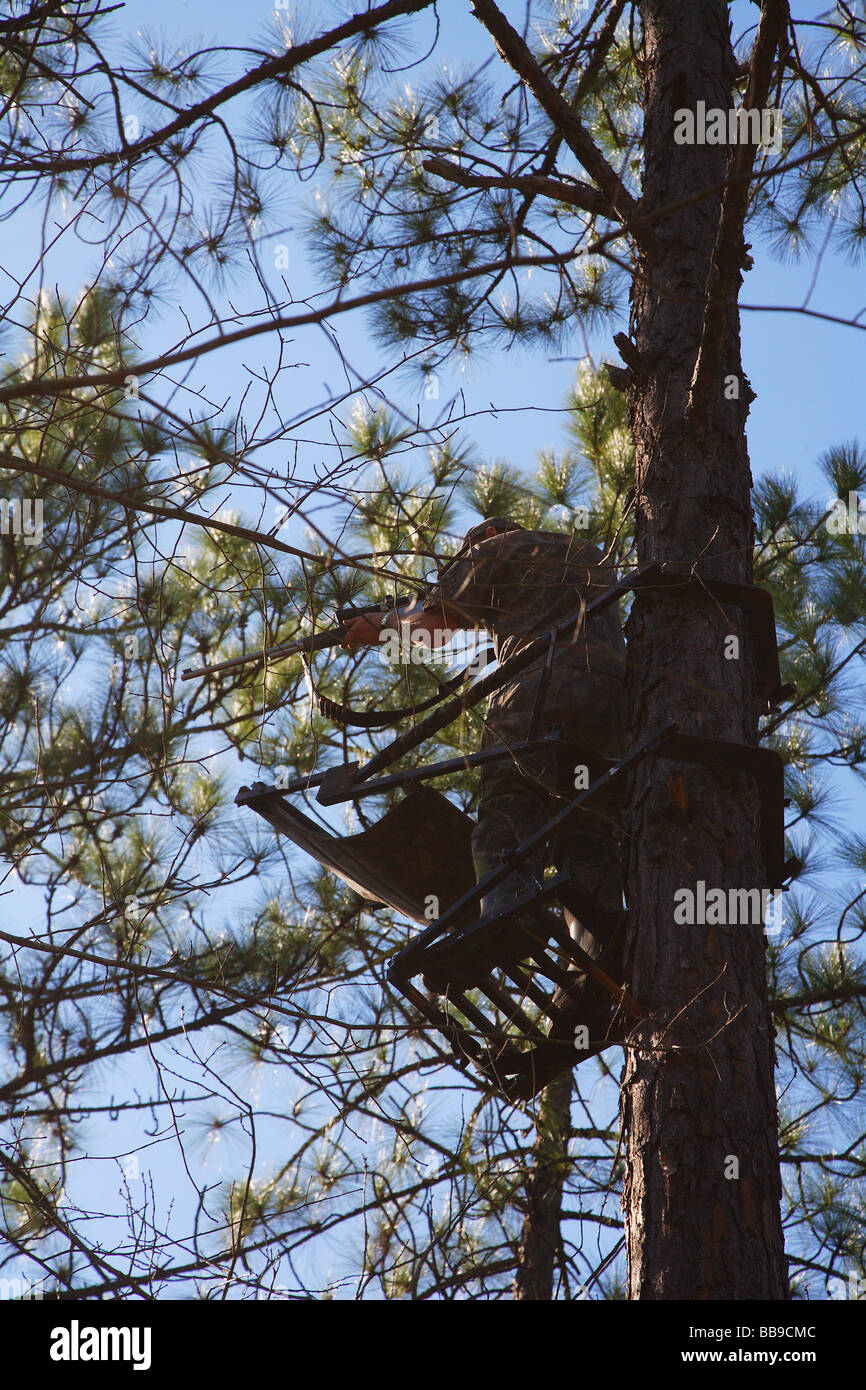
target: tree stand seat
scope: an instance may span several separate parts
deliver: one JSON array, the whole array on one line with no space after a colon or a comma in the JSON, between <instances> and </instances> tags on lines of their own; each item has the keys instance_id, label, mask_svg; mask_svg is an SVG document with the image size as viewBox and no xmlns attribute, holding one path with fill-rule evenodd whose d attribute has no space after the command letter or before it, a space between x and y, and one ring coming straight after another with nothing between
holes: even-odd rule
<instances>
[{"instance_id":1,"label":"tree stand seat","mask_svg":"<svg viewBox=\"0 0 866 1390\"><path fill-rule=\"evenodd\" d=\"M417 923L427 925L431 918L430 903L435 901L437 917L467 893L476 883L470 844L474 821L438 791L418 784L400 802L390 808L378 822L362 832L349 836L339 837L296 808L279 789L258 783L240 789L235 803L251 808L327 869L339 877L366 900L388 906Z\"/></svg>"}]
</instances>

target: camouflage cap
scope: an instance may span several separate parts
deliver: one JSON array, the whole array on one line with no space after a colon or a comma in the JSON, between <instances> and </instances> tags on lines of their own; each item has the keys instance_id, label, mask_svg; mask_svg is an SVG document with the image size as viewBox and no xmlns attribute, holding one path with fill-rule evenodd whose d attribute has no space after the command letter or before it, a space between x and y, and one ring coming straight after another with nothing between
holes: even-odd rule
<instances>
[{"instance_id":1,"label":"camouflage cap","mask_svg":"<svg viewBox=\"0 0 866 1390\"><path fill-rule=\"evenodd\" d=\"M493 528L497 534L510 530L519 529L525 529L513 520L503 516L493 516L487 518L470 529L464 537L463 547L474 545L485 538L488 529Z\"/></svg>"}]
</instances>

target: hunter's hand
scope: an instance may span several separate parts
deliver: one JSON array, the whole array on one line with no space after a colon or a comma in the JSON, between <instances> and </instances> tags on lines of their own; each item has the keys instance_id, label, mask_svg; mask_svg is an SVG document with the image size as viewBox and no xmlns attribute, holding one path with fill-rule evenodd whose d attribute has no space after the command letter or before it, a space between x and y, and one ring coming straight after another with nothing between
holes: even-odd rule
<instances>
[{"instance_id":1,"label":"hunter's hand","mask_svg":"<svg viewBox=\"0 0 866 1390\"><path fill-rule=\"evenodd\" d=\"M343 635L340 641L341 648L351 651L360 646L369 646L378 644L381 630L381 615L373 614L372 619L362 615L346 623Z\"/></svg>"}]
</instances>

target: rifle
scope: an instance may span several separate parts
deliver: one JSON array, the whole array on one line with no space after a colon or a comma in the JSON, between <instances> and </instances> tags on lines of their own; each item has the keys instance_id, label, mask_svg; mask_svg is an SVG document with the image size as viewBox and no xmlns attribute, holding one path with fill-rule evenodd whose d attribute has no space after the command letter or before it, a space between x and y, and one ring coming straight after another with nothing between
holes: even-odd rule
<instances>
[{"instance_id":1,"label":"rifle","mask_svg":"<svg viewBox=\"0 0 866 1390\"><path fill-rule=\"evenodd\" d=\"M355 618L367 614L388 612L414 606L424 596L416 594L411 597L386 604L373 604L357 607L350 605L338 607L335 611L338 626L286 644L275 645L241 657L198 668L184 668L179 679L183 681L232 669L246 664L283 659L296 654L317 652L339 645L345 634L347 624Z\"/></svg>"}]
</instances>

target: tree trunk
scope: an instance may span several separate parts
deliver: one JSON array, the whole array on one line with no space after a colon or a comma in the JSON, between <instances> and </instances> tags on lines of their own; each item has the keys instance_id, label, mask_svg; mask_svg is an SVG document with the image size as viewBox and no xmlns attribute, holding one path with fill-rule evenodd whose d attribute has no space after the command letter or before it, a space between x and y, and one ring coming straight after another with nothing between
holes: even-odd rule
<instances>
[{"instance_id":1,"label":"tree trunk","mask_svg":"<svg viewBox=\"0 0 866 1390\"><path fill-rule=\"evenodd\" d=\"M625 1192L630 1299L786 1299L787 1283L781 1224L773 1041L767 1001L764 937L761 925L676 925L674 892L703 880L708 888L764 887L756 787L750 776L649 759L632 777L627 820L630 984L650 1013L633 1035L621 1098L628 1157ZM720 219L721 194L714 193L654 224L653 246L642 253L632 291L632 337L644 360L631 375L628 410L636 446L637 557L693 566L697 574L750 583L753 531L745 424L751 393L742 372L736 294L718 319L710 414L704 426L687 409L699 349L711 345L713 326L704 324L706 294ZM674 718L682 731L754 745L757 725L753 670L740 610L722 609L708 597L656 592L636 600L628 629L634 737ZM726 178L725 146L674 144L674 111L703 101L725 111L739 103L731 89L734 67L726 5L719 0L646 0L641 6L644 27L645 139L644 210L672 203ZM727 248L736 293L746 260L741 217ZM726 659L726 634L740 634L740 659Z\"/></svg>"},{"instance_id":2,"label":"tree trunk","mask_svg":"<svg viewBox=\"0 0 866 1390\"><path fill-rule=\"evenodd\" d=\"M554 1269L560 1241L560 1223L563 1183L568 1169L568 1147L573 1073L567 1070L549 1083L539 1095L532 1169L527 1182L526 1207L522 1229L514 1287L514 1300L551 1301L553 1294Z\"/></svg>"}]
</instances>

